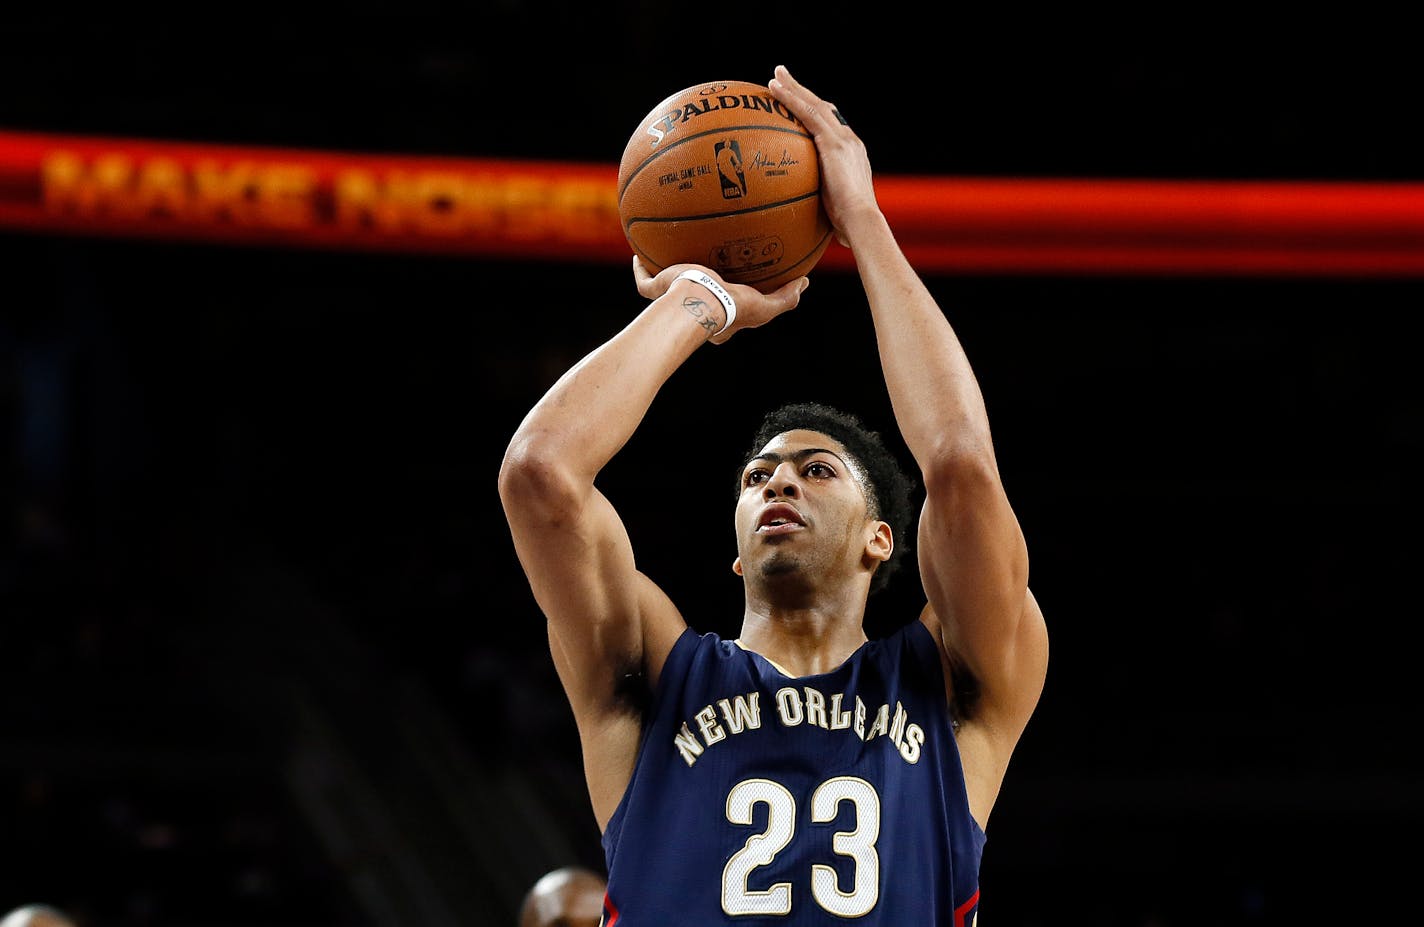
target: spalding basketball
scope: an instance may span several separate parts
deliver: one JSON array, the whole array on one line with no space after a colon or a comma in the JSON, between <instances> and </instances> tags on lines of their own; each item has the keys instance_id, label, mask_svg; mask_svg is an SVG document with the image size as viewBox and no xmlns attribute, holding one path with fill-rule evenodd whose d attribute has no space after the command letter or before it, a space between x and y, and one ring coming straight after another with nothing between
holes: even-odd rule
<instances>
[{"instance_id":1,"label":"spalding basketball","mask_svg":"<svg viewBox=\"0 0 1424 927\"><path fill-rule=\"evenodd\" d=\"M748 82L724 81L695 85L667 97L649 112L627 143L620 164L617 188L620 217L626 240L652 273L675 263L697 263L717 271L727 282L747 284L767 293L808 273L821 258L833 235L819 195L819 168L814 138L785 105L775 100L766 86Z\"/></svg>"}]
</instances>

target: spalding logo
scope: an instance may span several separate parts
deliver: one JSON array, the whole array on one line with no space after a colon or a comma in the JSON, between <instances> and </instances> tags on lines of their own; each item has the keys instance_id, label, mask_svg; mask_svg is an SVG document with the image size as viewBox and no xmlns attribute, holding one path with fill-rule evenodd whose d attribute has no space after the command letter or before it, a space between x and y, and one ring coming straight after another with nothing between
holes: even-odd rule
<instances>
[{"instance_id":1,"label":"spalding logo","mask_svg":"<svg viewBox=\"0 0 1424 927\"><path fill-rule=\"evenodd\" d=\"M773 98L769 92L762 94L728 94L720 92L726 89L724 85L712 85L698 92L705 99L685 104L681 109L674 109L652 119L644 131L651 139L650 148L655 148L681 123L686 123L700 116L723 110L742 109L775 114L799 127L799 122L786 106Z\"/></svg>"}]
</instances>

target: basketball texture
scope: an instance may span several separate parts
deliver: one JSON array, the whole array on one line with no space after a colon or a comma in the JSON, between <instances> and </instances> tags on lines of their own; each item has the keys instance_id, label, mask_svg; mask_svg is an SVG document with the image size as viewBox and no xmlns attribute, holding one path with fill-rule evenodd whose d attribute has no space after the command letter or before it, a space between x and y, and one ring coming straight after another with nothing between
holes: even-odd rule
<instances>
[{"instance_id":1,"label":"basketball texture","mask_svg":"<svg viewBox=\"0 0 1424 927\"><path fill-rule=\"evenodd\" d=\"M786 107L774 99L766 86L737 80L698 84L670 95L651 110L631 136L621 158L618 180L618 206L625 238L652 273L676 263L696 263L712 268L728 282L746 284L767 293L811 271L831 242L832 230L819 196L819 168L814 138Z\"/></svg>"}]
</instances>

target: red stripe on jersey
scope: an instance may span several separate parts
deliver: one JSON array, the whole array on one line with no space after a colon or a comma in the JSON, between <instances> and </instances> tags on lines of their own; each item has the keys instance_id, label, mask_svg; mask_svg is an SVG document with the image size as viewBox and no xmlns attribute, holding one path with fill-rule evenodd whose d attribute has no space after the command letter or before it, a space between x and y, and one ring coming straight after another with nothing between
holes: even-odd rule
<instances>
[{"instance_id":1,"label":"red stripe on jersey","mask_svg":"<svg viewBox=\"0 0 1424 927\"><path fill-rule=\"evenodd\" d=\"M604 917L601 923L601 927L615 927L619 919L618 909L614 906L606 891L603 904L604 906Z\"/></svg>"},{"instance_id":2,"label":"red stripe on jersey","mask_svg":"<svg viewBox=\"0 0 1424 927\"><path fill-rule=\"evenodd\" d=\"M980 893L977 888L973 895L962 905L955 909L953 923L955 927L965 927L964 917L979 902Z\"/></svg>"}]
</instances>

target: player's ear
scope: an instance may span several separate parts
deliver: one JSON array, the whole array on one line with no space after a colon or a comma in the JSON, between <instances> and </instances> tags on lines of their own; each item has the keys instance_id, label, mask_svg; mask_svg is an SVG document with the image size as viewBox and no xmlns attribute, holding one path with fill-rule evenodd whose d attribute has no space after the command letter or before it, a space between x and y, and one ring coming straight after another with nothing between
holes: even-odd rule
<instances>
[{"instance_id":1,"label":"player's ear","mask_svg":"<svg viewBox=\"0 0 1424 927\"><path fill-rule=\"evenodd\" d=\"M876 520L869 523L870 531L866 539L865 555L869 560L883 562L888 561L894 549L893 533L887 522Z\"/></svg>"},{"instance_id":2,"label":"player's ear","mask_svg":"<svg viewBox=\"0 0 1424 927\"><path fill-rule=\"evenodd\" d=\"M744 576L740 557L736 557L732 565L732 569L735 574L739 576Z\"/></svg>"}]
</instances>

